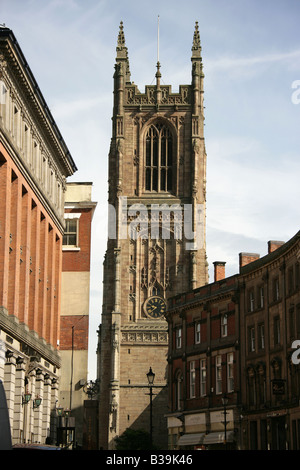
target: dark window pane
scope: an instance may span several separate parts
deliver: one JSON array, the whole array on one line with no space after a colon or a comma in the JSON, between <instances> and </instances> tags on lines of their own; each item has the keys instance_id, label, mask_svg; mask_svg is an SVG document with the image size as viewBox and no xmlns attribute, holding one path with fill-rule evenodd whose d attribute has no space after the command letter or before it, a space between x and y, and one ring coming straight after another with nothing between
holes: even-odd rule
<instances>
[{"instance_id":1,"label":"dark window pane","mask_svg":"<svg viewBox=\"0 0 300 470\"><path fill-rule=\"evenodd\" d=\"M170 191L172 190L172 169L170 168L168 169L167 182L167 190Z\"/></svg>"},{"instance_id":2,"label":"dark window pane","mask_svg":"<svg viewBox=\"0 0 300 470\"><path fill-rule=\"evenodd\" d=\"M77 220L75 219L67 219L66 228L66 232L76 232L77 226Z\"/></svg>"},{"instance_id":3,"label":"dark window pane","mask_svg":"<svg viewBox=\"0 0 300 470\"><path fill-rule=\"evenodd\" d=\"M157 191L158 189L158 173L157 168L155 168L153 169L152 178L153 176L152 185L152 189L153 191Z\"/></svg>"},{"instance_id":4,"label":"dark window pane","mask_svg":"<svg viewBox=\"0 0 300 470\"><path fill-rule=\"evenodd\" d=\"M170 137L168 140L168 166L171 166L172 164L172 140Z\"/></svg>"},{"instance_id":5,"label":"dark window pane","mask_svg":"<svg viewBox=\"0 0 300 470\"><path fill-rule=\"evenodd\" d=\"M146 190L150 191L151 189L151 170L152 169L148 168L146 170Z\"/></svg>"},{"instance_id":6,"label":"dark window pane","mask_svg":"<svg viewBox=\"0 0 300 470\"><path fill-rule=\"evenodd\" d=\"M152 162L153 166L158 166L158 141L156 137L153 140L152 145L153 143L153 158Z\"/></svg>"},{"instance_id":7,"label":"dark window pane","mask_svg":"<svg viewBox=\"0 0 300 470\"><path fill-rule=\"evenodd\" d=\"M161 171L161 182L160 180L161 191L166 191L166 171L167 170L163 169Z\"/></svg>"},{"instance_id":8,"label":"dark window pane","mask_svg":"<svg viewBox=\"0 0 300 470\"><path fill-rule=\"evenodd\" d=\"M76 234L70 234L72 235L68 235L68 244L71 245L76 245Z\"/></svg>"},{"instance_id":9,"label":"dark window pane","mask_svg":"<svg viewBox=\"0 0 300 470\"><path fill-rule=\"evenodd\" d=\"M165 166L166 164L166 148L167 142L164 136L161 141L161 166Z\"/></svg>"},{"instance_id":10,"label":"dark window pane","mask_svg":"<svg viewBox=\"0 0 300 470\"><path fill-rule=\"evenodd\" d=\"M146 166L151 166L151 141L149 135L146 140Z\"/></svg>"}]
</instances>

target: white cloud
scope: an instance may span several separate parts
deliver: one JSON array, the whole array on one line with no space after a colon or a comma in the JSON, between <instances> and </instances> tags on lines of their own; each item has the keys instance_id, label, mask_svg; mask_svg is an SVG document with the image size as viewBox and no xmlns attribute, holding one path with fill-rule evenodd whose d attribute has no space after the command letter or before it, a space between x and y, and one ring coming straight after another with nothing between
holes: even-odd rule
<instances>
[{"instance_id":1,"label":"white cloud","mask_svg":"<svg viewBox=\"0 0 300 470\"><path fill-rule=\"evenodd\" d=\"M207 181L208 199L207 222L212 228L220 229L233 234L245 234L250 237L259 238L268 237L276 225L278 232L291 233L299 222L300 211L298 202L299 198L299 187L298 183L300 171L299 155L279 155L275 163L264 147L257 141L239 137L233 137L209 144L208 159L208 172ZM290 172L292 166L294 171ZM291 202L287 206L287 201Z\"/></svg>"},{"instance_id":2,"label":"white cloud","mask_svg":"<svg viewBox=\"0 0 300 470\"><path fill-rule=\"evenodd\" d=\"M97 95L89 98L83 98L75 100L69 101L65 101L61 100L53 102L52 111L57 119L72 119L75 117L78 122L79 113L86 112L89 114L95 110L98 110L103 104L107 105L108 99L107 95L102 96Z\"/></svg>"},{"instance_id":3,"label":"white cloud","mask_svg":"<svg viewBox=\"0 0 300 470\"><path fill-rule=\"evenodd\" d=\"M275 53L265 54L257 56L237 57L230 56L220 57L216 59L212 59L208 58L205 63L206 63L206 69L215 71L220 70L226 70L235 74L244 69L247 69L247 71L255 66L260 65L265 65L283 62L287 62L294 65L296 61L300 59L300 48L292 51L283 53L279 52Z\"/></svg>"}]
</instances>

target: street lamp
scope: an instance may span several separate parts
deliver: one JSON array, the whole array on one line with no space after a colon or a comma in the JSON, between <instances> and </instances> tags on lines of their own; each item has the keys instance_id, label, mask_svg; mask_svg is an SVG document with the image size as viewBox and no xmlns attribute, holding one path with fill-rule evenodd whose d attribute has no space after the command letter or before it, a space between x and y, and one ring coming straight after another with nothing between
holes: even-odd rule
<instances>
[{"instance_id":1,"label":"street lamp","mask_svg":"<svg viewBox=\"0 0 300 470\"><path fill-rule=\"evenodd\" d=\"M38 408L41 405L42 399L43 398L37 397L33 400L33 407L34 409Z\"/></svg>"},{"instance_id":2,"label":"street lamp","mask_svg":"<svg viewBox=\"0 0 300 470\"><path fill-rule=\"evenodd\" d=\"M56 407L57 417L58 415L57 436L57 445L61 445L64 447L68 447L69 445L74 443L74 426L70 426L70 422L72 419L70 415L72 410L68 408L64 409L63 407L59 406L60 407Z\"/></svg>"},{"instance_id":3,"label":"street lamp","mask_svg":"<svg viewBox=\"0 0 300 470\"><path fill-rule=\"evenodd\" d=\"M224 413L224 423L223 421L224 427L224 442L225 448L226 450L227 444L227 413L226 409L228 402L228 398L226 394L227 393L225 393L222 398L222 402L224 407L223 415Z\"/></svg>"},{"instance_id":4,"label":"street lamp","mask_svg":"<svg viewBox=\"0 0 300 470\"><path fill-rule=\"evenodd\" d=\"M31 399L31 393L26 392L23 396L22 399L22 405L27 404L28 404Z\"/></svg>"},{"instance_id":5,"label":"street lamp","mask_svg":"<svg viewBox=\"0 0 300 470\"><path fill-rule=\"evenodd\" d=\"M152 407L152 395L153 397L152 389L154 382L155 375L153 372L151 366L149 370L149 372L145 375L147 375L148 383L150 391L149 396L150 394L150 437L151 449L152 447Z\"/></svg>"},{"instance_id":6,"label":"street lamp","mask_svg":"<svg viewBox=\"0 0 300 470\"><path fill-rule=\"evenodd\" d=\"M61 417L63 414L64 408L59 406L60 407L56 407L56 411L58 416Z\"/></svg>"},{"instance_id":7,"label":"street lamp","mask_svg":"<svg viewBox=\"0 0 300 470\"><path fill-rule=\"evenodd\" d=\"M67 419L70 415L71 411L71 410L67 408L67 409L64 410L64 414Z\"/></svg>"}]
</instances>

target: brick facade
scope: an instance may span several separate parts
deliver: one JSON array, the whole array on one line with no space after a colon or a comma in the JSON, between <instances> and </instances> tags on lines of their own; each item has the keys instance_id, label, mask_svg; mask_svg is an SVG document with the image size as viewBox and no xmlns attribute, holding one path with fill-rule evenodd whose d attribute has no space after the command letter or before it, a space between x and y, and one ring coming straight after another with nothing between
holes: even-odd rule
<instances>
[{"instance_id":1,"label":"brick facade","mask_svg":"<svg viewBox=\"0 0 300 470\"><path fill-rule=\"evenodd\" d=\"M90 292L91 231L94 212L97 204L91 200L92 183L79 183L67 183L67 187L65 199L65 235L62 242L62 287L60 319L61 324L60 333L60 349L64 374L61 380L59 399L59 405L65 409L71 408L71 415L75 420L75 437L77 448L82 448L84 440L83 432L84 414L84 403L88 398L86 391L88 379L89 304ZM71 238L67 237L71 229Z\"/></svg>"},{"instance_id":2,"label":"brick facade","mask_svg":"<svg viewBox=\"0 0 300 470\"><path fill-rule=\"evenodd\" d=\"M293 341L300 338L300 263L299 258L300 234L299 232L286 243L272 241L268 242L268 254L241 268L240 275L241 291L240 295L241 315L241 355L242 377L241 400L243 407L243 445L245 449L300 450L300 441L299 426L300 421L299 392L299 365L292 363Z\"/></svg>"},{"instance_id":3,"label":"brick facade","mask_svg":"<svg viewBox=\"0 0 300 470\"><path fill-rule=\"evenodd\" d=\"M8 404L13 444L21 442L45 442L56 437L55 412L61 363L59 348L60 327L61 275L62 260L63 214L65 179L76 171L76 167L38 87L13 32L8 28L0 26L0 79L1 92L0 115L0 324L0 378L4 384ZM36 398L42 398L39 408L33 407ZM29 393L31 398L28 404L24 403L25 393Z\"/></svg>"},{"instance_id":4,"label":"brick facade","mask_svg":"<svg viewBox=\"0 0 300 470\"><path fill-rule=\"evenodd\" d=\"M268 254L262 258L257 254L239 253L240 269L239 273L228 278L224 277L208 285L170 299L168 312L169 336L174 339L169 343L169 402L168 425L170 449L225 448L224 407L222 399L226 393L228 401L226 410L227 422L226 448L258 450L270 450L300 449L299 425L300 421L299 394L299 365L291 360L296 347L292 343L300 338L300 295L299 232L288 243L268 241ZM181 342L175 341L181 329ZM191 388L191 377L195 386Z\"/></svg>"}]
</instances>

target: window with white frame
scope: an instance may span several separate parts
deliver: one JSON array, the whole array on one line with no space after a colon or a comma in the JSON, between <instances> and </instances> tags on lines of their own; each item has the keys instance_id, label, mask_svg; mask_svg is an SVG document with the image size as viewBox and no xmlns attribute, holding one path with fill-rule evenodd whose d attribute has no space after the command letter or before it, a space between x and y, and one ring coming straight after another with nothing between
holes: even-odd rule
<instances>
[{"instance_id":1,"label":"window with white frame","mask_svg":"<svg viewBox=\"0 0 300 470\"><path fill-rule=\"evenodd\" d=\"M260 286L258 290L259 300L259 307L262 308L264 307L264 287L262 286Z\"/></svg>"},{"instance_id":2,"label":"window with white frame","mask_svg":"<svg viewBox=\"0 0 300 470\"><path fill-rule=\"evenodd\" d=\"M183 379L181 371L177 373L177 374L175 382L175 405L177 410L179 410L181 409L182 391L182 387Z\"/></svg>"},{"instance_id":3,"label":"window with white frame","mask_svg":"<svg viewBox=\"0 0 300 470\"><path fill-rule=\"evenodd\" d=\"M217 355L219 356L216 356L215 368L216 374L216 394L218 394L222 393L222 362L221 355Z\"/></svg>"},{"instance_id":4,"label":"window with white frame","mask_svg":"<svg viewBox=\"0 0 300 470\"><path fill-rule=\"evenodd\" d=\"M249 296L249 311L252 312L254 311L254 291L255 290L251 289L248 294Z\"/></svg>"},{"instance_id":5,"label":"window with white frame","mask_svg":"<svg viewBox=\"0 0 300 470\"><path fill-rule=\"evenodd\" d=\"M262 323L258 325L258 348L260 349L264 349L265 347L265 338L264 323Z\"/></svg>"},{"instance_id":6,"label":"window with white frame","mask_svg":"<svg viewBox=\"0 0 300 470\"><path fill-rule=\"evenodd\" d=\"M226 337L228 332L228 327L227 329L228 323L227 314L225 313L223 314L221 314L221 335L222 337Z\"/></svg>"},{"instance_id":7,"label":"window with white frame","mask_svg":"<svg viewBox=\"0 0 300 470\"><path fill-rule=\"evenodd\" d=\"M175 334L175 339L176 349L180 349L182 346L182 329L183 328L179 327L177 329L176 327Z\"/></svg>"},{"instance_id":8,"label":"window with white frame","mask_svg":"<svg viewBox=\"0 0 300 470\"><path fill-rule=\"evenodd\" d=\"M205 396L206 394L206 359L201 359L200 362L200 394L201 396Z\"/></svg>"},{"instance_id":9,"label":"window with white frame","mask_svg":"<svg viewBox=\"0 0 300 470\"><path fill-rule=\"evenodd\" d=\"M195 344L200 344L201 340L201 325L200 321L196 321L195 324Z\"/></svg>"},{"instance_id":10,"label":"window with white frame","mask_svg":"<svg viewBox=\"0 0 300 470\"><path fill-rule=\"evenodd\" d=\"M276 277L273 281L273 300L275 301L279 300L280 293L279 286L279 279L277 278Z\"/></svg>"},{"instance_id":11,"label":"window with white frame","mask_svg":"<svg viewBox=\"0 0 300 470\"><path fill-rule=\"evenodd\" d=\"M280 338L280 317L278 316L277 315L274 319L274 343L275 345L280 344L281 339Z\"/></svg>"},{"instance_id":12,"label":"window with white frame","mask_svg":"<svg viewBox=\"0 0 300 470\"><path fill-rule=\"evenodd\" d=\"M233 392L234 388L234 374L233 353L229 353L228 355L227 353L227 391L229 392Z\"/></svg>"},{"instance_id":13,"label":"window with white frame","mask_svg":"<svg viewBox=\"0 0 300 470\"><path fill-rule=\"evenodd\" d=\"M250 352L254 352L255 350L255 330L254 326L253 326L249 328L249 350Z\"/></svg>"},{"instance_id":14,"label":"window with white frame","mask_svg":"<svg viewBox=\"0 0 300 470\"><path fill-rule=\"evenodd\" d=\"M196 376L195 365L195 361L191 361L190 364L190 379L189 383L190 387L190 398L194 398L195 396L195 380Z\"/></svg>"},{"instance_id":15,"label":"window with white frame","mask_svg":"<svg viewBox=\"0 0 300 470\"><path fill-rule=\"evenodd\" d=\"M65 229L63 239L63 246L65 247L76 248L79 246L79 219L81 214L79 213L68 213L64 215L65 219Z\"/></svg>"}]
</instances>

